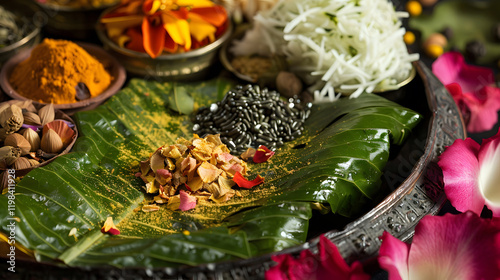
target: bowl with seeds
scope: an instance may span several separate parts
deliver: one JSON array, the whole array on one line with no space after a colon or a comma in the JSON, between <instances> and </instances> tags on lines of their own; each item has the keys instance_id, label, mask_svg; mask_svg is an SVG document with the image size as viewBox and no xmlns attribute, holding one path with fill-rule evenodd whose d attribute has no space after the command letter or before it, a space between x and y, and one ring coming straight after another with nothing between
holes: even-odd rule
<instances>
[{"instance_id":1,"label":"bowl with seeds","mask_svg":"<svg viewBox=\"0 0 500 280\"><path fill-rule=\"evenodd\" d=\"M14 170L16 177L22 177L35 168L49 164L56 158L69 152L72 148L78 136L78 130L73 120L66 114L60 110L54 108L53 104L42 105L40 104L34 104L30 101L9 100L0 104L0 138L1 142L0 151L0 170L1 174L0 179L1 189L5 188L8 184L9 170Z\"/></svg>"}]
</instances>

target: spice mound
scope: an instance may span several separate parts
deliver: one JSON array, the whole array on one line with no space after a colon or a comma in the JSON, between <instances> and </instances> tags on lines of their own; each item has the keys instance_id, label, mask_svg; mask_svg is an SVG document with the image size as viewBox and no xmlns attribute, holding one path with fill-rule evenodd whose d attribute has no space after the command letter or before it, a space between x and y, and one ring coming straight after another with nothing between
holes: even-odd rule
<instances>
[{"instance_id":1,"label":"spice mound","mask_svg":"<svg viewBox=\"0 0 500 280\"><path fill-rule=\"evenodd\" d=\"M101 63L82 48L76 44L65 40L46 39L33 49L29 58L15 67L9 79L10 83L16 92L25 97L43 103L48 103L61 104L74 103L85 99L97 96L107 89L111 82L112 78Z\"/></svg>"},{"instance_id":2,"label":"spice mound","mask_svg":"<svg viewBox=\"0 0 500 280\"><path fill-rule=\"evenodd\" d=\"M195 208L200 201L211 201L215 203L224 203L235 196L241 196L240 192L232 187L238 186L244 188L250 188L263 182L263 178L259 176L250 181L245 178L248 170L247 163L235 156L231 155L228 148L221 141L219 135L209 135L201 139L196 133L190 141L180 137L174 145L165 145L157 149L149 159L140 163L140 172L135 175L141 178L145 183L144 189L151 194L159 194L154 197L155 204L167 204L167 209L185 211ZM148 212L159 210L159 205L150 204L143 206L143 211Z\"/></svg>"}]
</instances>

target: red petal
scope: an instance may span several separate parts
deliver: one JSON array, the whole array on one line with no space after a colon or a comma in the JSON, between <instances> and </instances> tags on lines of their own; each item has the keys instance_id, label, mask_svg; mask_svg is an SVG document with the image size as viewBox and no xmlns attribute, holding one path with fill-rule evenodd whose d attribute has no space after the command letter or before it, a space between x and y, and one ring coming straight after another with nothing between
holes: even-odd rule
<instances>
[{"instance_id":1,"label":"red petal","mask_svg":"<svg viewBox=\"0 0 500 280\"><path fill-rule=\"evenodd\" d=\"M261 163L265 162L275 154L276 153L270 150L265 146L264 145L260 145L258 149L257 149L253 158L253 161L256 163Z\"/></svg>"},{"instance_id":2,"label":"red petal","mask_svg":"<svg viewBox=\"0 0 500 280\"><path fill-rule=\"evenodd\" d=\"M128 28L126 32L126 36L130 37L130 41L125 45L125 47L131 50L139 52L145 52L144 48L143 39L142 33L138 27L134 27L136 28Z\"/></svg>"},{"instance_id":3,"label":"red petal","mask_svg":"<svg viewBox=\"0 0 500 280\"><path fill-rule=\"evenodd\" d=\"M235 174L233 180L239 187L249 189L260 184L264 182L264 178L263 178L259 175L254 179L250 181L245 178L241 175L242 174L238 172L236 173Z\"/></svg>"},{"instance_id":4,"label":"red petal","mask_svg":"<svg viewBox=\"0 0 500 280\"><path fill-rule=\"evenodd\" d=\"M178 49L178 45L174 42L170 35L167 33L165 37L164 51L171 53L175 53Z\"/></svg>"},{"instance_id":5,"label":"red petal","mask_svg":"<svg viewBox=\"0 0 500 280\"><path fill-rule=\"evenodd\" d=\"M218 27L225 23L227 19L227 13L224 7L216 5L217 6L209 7L205 7L195 8L191 9L191 13L193 13L197 14L203 18L204 20L213 25Z\"/></svg>"},{"instance_id":6,"label":"red petal","mask_svg":"<svg viewBox=\"0 0 500 280\"><path fill-rule=\"evenodd\" d=\"M166 30L164 29L163 25L159 24L152 24L154 19L150 19L145 17L142 24L143 42L144 48L146 52L153 58L155 58L161 54L164 48L165 38L166 34ZM158 22L160 22L159 19L158 17Z\"/></svg>"}]
</instances>

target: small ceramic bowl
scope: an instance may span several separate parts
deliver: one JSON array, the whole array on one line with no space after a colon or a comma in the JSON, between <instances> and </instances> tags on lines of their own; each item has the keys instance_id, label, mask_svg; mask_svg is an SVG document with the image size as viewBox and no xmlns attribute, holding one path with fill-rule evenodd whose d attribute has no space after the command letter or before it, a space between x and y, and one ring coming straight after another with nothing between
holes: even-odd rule
<instances>
[{"instance_id":1,"label":"small ceramic bowl","mask_svg":"<svg viewBox=\"0 0 500 280\"><path fill-rule=\"evenodd\" d=\"M55 120L63 120L70 123L72 128L75 133L70 143L64 148L65 149L53 157L44 161L37 165L22 169L15 169L15 173L16 177L20 177L24 176L32 170L38 167L44 166L50 163L56 158L60 156L68 153L72 148L76 141L78 137L78 130L76 125L72 118L62 111L55 108ZM34 107L38 110L47 104L34 104ZM7 103L14 104L20 101L10 100L5 102ZM8 169L0 168L0 174L5 175L2 173ZM0 175L0 183L3 183L2 178ZM1 185L0 188L1 190Z\"/></svg>"},{"instance_id":2,"label":"small ceramic bowl","mask_svg":"<svg viewBox=\"0 0 500 280\"><path fill-rule=\"evenodd\" d=\"M59 109L70 115L78 111L94 109L110 97L118 92L123 85L126 79L126 72L122 65L112 56L110 55L102 48L92 44L76 42L76 43L103 64L105 68L112 77L112 82L108 88L98 96L88 99L73 103L61 104L54 104L54 108ZM6 62L0 73L0 85L4 92L13 99L23 100L27 100L29 99L16 92L9 83L9 78L15 66L29 57L32 49L29 49L19 53ZM43 104L38 102L33 101L34 104Z\"/></svg>"},{"instance_id":3,"label":"small ceramic bowl","mask_svg":"<svg viewBox=\"0 0 500 280\"><path fill-rule=\"evenodd\" d=\"M169 54L164 54L153 59L148 54L127 49L119 46L107 37L105 28L103 24L97 24L96 29L98 37L103 43L105 48L120 61L129 73L138 76L165 80L190 81L198 79L202 79L209 75L213 65L218 61L217 53L222 45L230 36L232 32L232 26L228 19L228 27L223 35L213 42L203 47L183 53ZM109 12L109 10L103 13L103 15Z\"/></svg>"}]
</instances>

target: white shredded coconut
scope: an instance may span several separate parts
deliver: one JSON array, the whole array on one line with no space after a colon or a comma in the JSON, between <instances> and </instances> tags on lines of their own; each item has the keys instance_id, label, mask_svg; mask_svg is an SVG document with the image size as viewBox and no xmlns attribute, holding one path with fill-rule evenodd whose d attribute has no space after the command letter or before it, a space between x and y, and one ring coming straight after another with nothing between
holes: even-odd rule
<instances>
[{"instance_id":1,"label":"white shredded coconut","mask_svg":"<svg viewBox=\"0 0 500 280\"><path fill-rule=\"evenodd\" d=\"M335 101L341 95L333 89L349 94L352 99L365 92L371 92L378 87L389 87L406 78L410 73L412 66L411 62L419 59L418 54L409 54L403 39L405 31L399 18L407 17L409 13L396 11L389 0L282 0L269 10L258 13L254 18L254 28L246 34L242 41L235 41L231 50L235 55L244 55L257 54L267 56L272 54L285 55L291 71L296 73L308 84L313 85L309 88L314 92L315 102Z\"/></svg>"}]
</instances>

